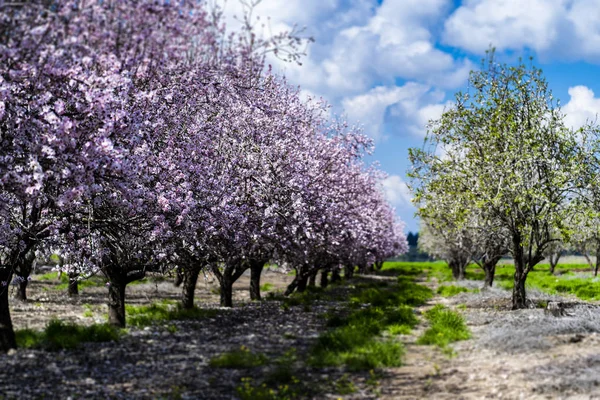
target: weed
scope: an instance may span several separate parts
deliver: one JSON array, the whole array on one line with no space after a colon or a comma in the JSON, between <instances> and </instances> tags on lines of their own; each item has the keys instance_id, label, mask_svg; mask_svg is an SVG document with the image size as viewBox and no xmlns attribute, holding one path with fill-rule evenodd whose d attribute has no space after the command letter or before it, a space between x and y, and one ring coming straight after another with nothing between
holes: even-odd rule
<instances>
[{"instance_id":1,"label":"weed","mask_svg":"<svg viewBox=\"0 0 600 400\"><path fill-rule=\"evenodd\" d=\"M216 368L251 368L265 365L268 361L268 358L263 354L256 354L252 352L245 346L241 346L239 349L224 353L218 356L212 358L209 362L209 366Z\"/></svg>"}]
</instances>

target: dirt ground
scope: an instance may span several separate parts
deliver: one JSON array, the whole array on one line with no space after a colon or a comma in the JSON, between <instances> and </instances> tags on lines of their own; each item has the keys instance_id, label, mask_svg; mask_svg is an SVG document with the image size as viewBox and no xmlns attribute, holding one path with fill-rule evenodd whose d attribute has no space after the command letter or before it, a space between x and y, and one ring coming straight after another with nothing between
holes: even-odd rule
<instances>
[{"instance_id":1,"label":"dirt ground","mask_svg":"<svg viewBox=\"0 0 600 400\"><path fill-rule=\"evenodd\" d=\"M583 303L534 292L528 293L531 299L564 301L570 305L565 316L557 317L550 315L542 308L517 311L508 310L510 292L495 288L481 293L463 293L450 298L435 297L427 304L415 310L419 314L439 303L459 311L465 316L473 338L452 345L455 354L449 356L436 347L417 345L415 340L427 327L422 323L411 334L398 336L405 344L404 366L381 371L376 390L365 390L364 375L352 375L358 389L351 394L324 393L322 398L441 399L600 399L600 307L592 303ZM309 313L294 309L284 312L266 302L249 304L249 276L243 276L234 286L234 310L199 326L182 325L181 333L167 337L164 332L133 332L124 343L108 348L106 344L95 344L86 350L98 352L98 359L88 360L89 355L66 353L59 361L48 359L47 352L21 349L1 358L7 369L0 371L0 398L40 398L52 393L63 398L107 398L236 398L230 387L241 377L232 372L226 379L205 369L207 358L239 343L249 343L249 347L260 349L275 342L281 351L292 346L304 352L323 328L319 315L326 307L315 307ZM84 288L78 300L71 300L54 288L59 282L39 282L34 279L29 288L29 300L25 303L13 301L11 310L15 328L42 328L52 317L83 323L104 322L106 293L105 287ZM179 291L170 281L156 282L128 286L126 301L130 304L148 304L159 299L178 299ZM204 306L218 307L218 284L209 278L199 280L196 292L197 303ZM267 270L262 281L273 285L273 290L283 289L293 277ZM154 340L146 337L158 338L169 355L159 379L147 371L156 371L156 363L164 362ZM114 370L99 372L96 363L121 363L125 353L132 361ZM47 382L34 390L24 389L32 377ZM187 375L194 364L195 381L181 381L181 376ZM460 284L471 288L480 287L480 282L467 281ZM39 376L39 364L54 366ZM339 378L341 371L323 371L334 379ZM7 371L12 368L23 371L17 379ZM177 351L187 339L185 358ZM439 285L433 281L423 283L435 289ZM146 359L151 351L159 353L150 360ZM220 386L215 380L230 380ZM145 346L138 347L142 338ZM282 340L286 335L293 339ZM142 369L147 363L149 370Z\"/></svg>"}]
</instances>

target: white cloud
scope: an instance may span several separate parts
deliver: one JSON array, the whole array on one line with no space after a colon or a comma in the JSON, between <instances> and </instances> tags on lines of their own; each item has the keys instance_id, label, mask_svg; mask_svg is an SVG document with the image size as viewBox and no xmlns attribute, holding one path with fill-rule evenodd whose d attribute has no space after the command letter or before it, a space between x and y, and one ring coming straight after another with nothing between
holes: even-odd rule
<instances>
[{"instance_id":1,"label":"white cloud","mask_svg":"<svg viewBox=\"0 0 600 400\"><path fill-rule=\"evenodd\" d=\"M513 50L532 49L545 58L556 58L598 60L600 56L600 33L598 22L600 18L600 2L596 0L467 0L445 21L443 38L445 43L476 53L481 53L488 49L490 44L501 50L509 49Z\"/></svg>"},{"instance_id":2,"label":"white cloud","mask_svg":"<svg viewBox=\"0 0 600 400\"><path fill-rule=\"evenodd\" d=\"M442 103L445 96L443 92L434 90L428 85L413 83L408 83L403 86L382 87L376 87L363 94L346 98L342 101L342 105L351 119L362 124L366 132L375 139L379 139L389 130L400 132L404 131L413 135L421 136L425 134L426 125L430 119L437 119L449 103Z\"/></svg>"},{"instance_id":3,"label":"white cloud","mask_svg":"<svg viewBox=\"0 0 600 400\"><path fill-rule=\"evenodd\" d=\"M404 208L408 206L412 206L411 199L412 201L412 196L410 191L408 187L401 177L397 175L392 175L385 178L382 182L382 186L384 194L386 198L393 206L400 207Z\"/></svg>"},{"instance_id":4,"label":"white cloud","mask_svg":"<svg viewBox=\"0 0 600 400\"><path fill-rule=\"evenodd\" d=\"M594 122L600 112L600 98L596 98L592 90L585 86L575 86L568 89L570 100L562 109L565 114L565 124L570 127L577 129L587 123L585 122Z\"/></svg>"}]
</instances>

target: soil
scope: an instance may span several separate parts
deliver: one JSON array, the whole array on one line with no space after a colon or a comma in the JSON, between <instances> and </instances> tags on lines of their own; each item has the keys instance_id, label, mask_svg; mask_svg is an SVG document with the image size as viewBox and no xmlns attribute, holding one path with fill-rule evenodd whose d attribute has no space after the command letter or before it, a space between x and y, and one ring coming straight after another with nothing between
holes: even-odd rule
<instances>
[{"instance_id":1,"label":"soil","mask_svg":"<svg viewBox=\"0 0 600 400\"><path fill-rule=\"evenodd\" d=\"M336 368L311 370L289 360L308 386L314 386L308 397L339 399L486 399L600 399L600 307L593 303L580 303L573 299L564 299L531 292L532 304L543 304L549 300L566 302L570 305L565 316L554 317L541 308L517 311L508 310L510 292L496 288L478 293L465 293L449 298L436 297L415 311L419 314L439 303L463 313L473 338L452 345L452 354L433 346L416 345L416 340L427 327L423 321L411 334L397 337L405 344L404 366L375 373L348 373ZM0 399L74 398L147 399L234 399L243 377L258 381L271 372L268 366L244 370L210 368L207 364L211 358L224 352L244 346L275 358L295 347L297 354L305 354L324 327L321 315L334 305L319 301L308 309L295 305L285 310L278 301L249 302L249 276L243 276L234 286L234 309L218 308L218 283L209 277L197 283L196 302L203 307L220 309L216 316L205 320L168 322L177 327L156 326L130 330L118 343L87 343L80 349L52 352L40 350L20 349L0 356ZM106 287L85 287L77 299L69 299L63 291L56 290L57 282L39 282L35 276L28 289L29 300L25 302L12 301L11 311L15 328L43 328L52 317L87 324L105 321ZM160 299L178 299L180 291L169 281L153 282L151 278L149 283L128 286L127 304L148 304ZM292 280L290 276L266 269L261 282L273 284L273 290L282 290ZM480 282L465 281L458 284L471 288L480 287ZM440 285L435 281L421 282L435 289ZM304 397L300 392L288 398Z\"/></svg>"}]
</instances>

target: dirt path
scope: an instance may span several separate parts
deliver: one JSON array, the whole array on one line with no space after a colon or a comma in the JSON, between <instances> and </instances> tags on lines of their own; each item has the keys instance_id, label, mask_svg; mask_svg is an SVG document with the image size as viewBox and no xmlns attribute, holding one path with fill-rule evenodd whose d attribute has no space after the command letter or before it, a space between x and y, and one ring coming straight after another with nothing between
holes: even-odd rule
<instances>
[{"instance_id":1,"label":"dirt path","mask_svg":"<svg viewBox=\"0 0 600 400\"><path fill-rule=\"evenodd\" d=\"M498 289L493 289L487 292L462 294L449 298L443 298L438 295L417 311L423 311L435 304L442 304L463 314L472 333L472 339L451 344L456 356L449 357L436 347L415 345L415 340L426 327L422 324L410 335L403 338L406 347L405 366L388 370L381 384L381 399L600 399L600 307L594 304L583 303L568 310L568 315L561 317L550 316L542 308L512 312L508 308L511 293ZM566 300L532 291L530 298ZM480 282L465 282L457 284L471 288L479 286ZM436 283L429 283L429 287L436 288Z\"/></svg>"}]
</instances>

